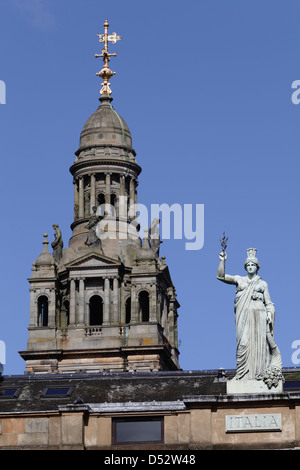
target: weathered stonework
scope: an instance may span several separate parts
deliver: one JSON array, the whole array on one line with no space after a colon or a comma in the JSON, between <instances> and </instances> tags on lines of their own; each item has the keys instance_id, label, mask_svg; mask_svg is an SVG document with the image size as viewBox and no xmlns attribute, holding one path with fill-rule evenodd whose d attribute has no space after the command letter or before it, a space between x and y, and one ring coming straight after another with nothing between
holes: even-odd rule
<instances>
[{"instance_id":1,"label":"weathered stonework","mask_svg":"<svg viewBox=\"0 0 300 470\"><path fill-rule=\"evenodd\" d=\"M44 237L44 249L33 265L30 280L30 320L27 350L19 352L26 362L27 372L33 374L47 373L156 370L178 370L177 310L179 306L167 264L159 256L159 249L155 245L152 250L146 236L142 242L136 222L138 174L142 171L136 161L129 130L125 122L112 107L110 97L103 96L99 107L84 125L74 163L70 168L74 185L74 220L71 226L72 232L68 246L64 248L58 224L54 224L55 240L52 244L53 254L49 253L47 233Z\"/></svg>"},{"instance_id":2,"label":"weathered stonework","mask_svg":"<svg viewBox=\"0 0 300 470\"><path fill-rule=\"evenodd\" d=\"M300 393L295 388L299 374L299 369L285 372L287 389L277 394L239 394L230 396L226 394L226 381L219 381L216 371L181 371L108 373L33 375L3 377L0 386L0 449L39 449L84 450L101 449L115 452L121 449L171 450L224 449L283 449L298 448L300 444ZM126 445L116 444L113 425L116 418L128 419L132 418L145 420L160 416L162 420L163 438L161 443L148 443L134 442ZM70 393L66 395L45 397L44 392L49 386L59 391L59 387L70 388ZM18 397L4 396L3 391L11 387L20 389Z\"/></svg>"}]
</instances>

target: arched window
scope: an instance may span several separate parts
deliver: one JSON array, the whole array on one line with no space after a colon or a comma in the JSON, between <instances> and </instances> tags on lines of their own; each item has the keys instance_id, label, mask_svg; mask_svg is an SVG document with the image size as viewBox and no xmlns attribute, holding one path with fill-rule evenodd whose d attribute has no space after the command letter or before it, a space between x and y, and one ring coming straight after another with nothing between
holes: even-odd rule
<instances>
[{"instance_id":1,"label":"arched window","mask_svg":"<svg viewBox=\"0 0 300 470\"><path fill-rule=\"evenodd\" d=\"M38 326L43 326L41 327L48 326L48 300L47 296L40 296L38 299Z\"/></svg>"},{"instance_id":2,"label":"arched window","mask_svg":"<svg viewBox=\"0 0 300 470\"><path fill-rule=\"evenodd\" d=\"M149 295L147 291L141 291L139 294L139 304L140 320L143 322L148 322L149 320Z\"/></svg>"},{"instance_id":3,"label":"arched window","mask_svg":"<svg viewBox=\"0 0 300 470\"><path fill-rule=\"evenodd\" d=\"M110 213L112 216L116 216L116 212L117 208L118 199L116 195L117 194L112 193L111 196L111 204Z\"/></svg>"},{"instance_id":4,"label":"arched window","mask_svg":"<svg viewBox=\"0 0 300 470\"><path fill-rule=\"evenodd\" d=\"M128 324L130 323L131 317L131 298L129 297L126 301L125 308L126 312L126 316L125 323Z\"/></svg>"},{"instance_id":5,"label":"arched window","mask_svg":"<svg viewBox=\"0 0 300 470\"><path fill-rule=\"evenodd\" d=\"M84 209L85 217L89 217L90 213L90 195L89 193L84 196Z\"/></svg>"},{"instance_id":6,"label":"arched window","mask_svg":"<svg viewBox=\"0 0 300 470\"><path fill-rule=\"evenodd\" d=\"M99 209L99 214L103 216L105 212L105 195L103 193L99 193L97 198Z\"/></svg>"},{"instance_id":7,"label":"arched window","mask_svg":"<svg viewBox=\"0 0 300 470\"><path fill-rule=\"evenodd\" d=\"M89 304L89 323L91 326L96 325L102 325L103 319L103 302L101 297L97 295L93 295L90 299Z\"/></svg>"}]
</instances>

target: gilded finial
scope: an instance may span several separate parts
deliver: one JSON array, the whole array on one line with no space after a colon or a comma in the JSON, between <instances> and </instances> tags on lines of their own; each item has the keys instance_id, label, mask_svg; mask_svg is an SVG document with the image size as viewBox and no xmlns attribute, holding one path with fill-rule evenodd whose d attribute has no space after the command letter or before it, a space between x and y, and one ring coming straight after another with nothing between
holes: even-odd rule
<instances>
[{"instance_id":1,"label":"gilded finial","mask_svg":"<svg viewBox=\"0 0 300 470\"><path fill-rule=\"evenodd\" d=\"M100 92L101 95L111 95L112 91L111 92L109 80L116 72L111 71L109 67L110 56L117 56L117 53L108 53L108 43L111 42L114 44L119 40L123 38L115 33L109 35L108 32L109 23L106 19L104 25L104 34L96 34L99 38L99 42L103 42L104 46L102 50L102 54L95 54L95 58L102 57L104 64L102 68L96 75L102 78L103 82Z\"/></svg>"}]
</instances>

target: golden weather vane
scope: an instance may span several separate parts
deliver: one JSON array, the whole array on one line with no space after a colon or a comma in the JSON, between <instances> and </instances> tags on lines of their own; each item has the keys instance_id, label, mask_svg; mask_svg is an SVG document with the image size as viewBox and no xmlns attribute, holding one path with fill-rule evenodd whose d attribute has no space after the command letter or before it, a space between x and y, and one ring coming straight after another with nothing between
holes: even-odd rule
<instances>
[{"instance_id":1,"label":"golden weather vane","mask_svg":"<svg viewBox=\"0 0 300 470\"><path fill-rule=\"evenodd\" d=\"M119 40L122 39L120 35L119 37L116 33L108 34L108 30L109 24L106 19L104 25L104 34L96 34L99 38L99 42L105 43L102 50L102 54L95 54L95 58L102 57L104 64L102 68L96 75L102 78L103 82L100 92L101 95L109 95L113 92L111 92L109 80L116 72L111 71L109 67L110 56L117 56L117 53L108 53L108 43L111 42L114 44Z\"/></svg>"}]
</instances>

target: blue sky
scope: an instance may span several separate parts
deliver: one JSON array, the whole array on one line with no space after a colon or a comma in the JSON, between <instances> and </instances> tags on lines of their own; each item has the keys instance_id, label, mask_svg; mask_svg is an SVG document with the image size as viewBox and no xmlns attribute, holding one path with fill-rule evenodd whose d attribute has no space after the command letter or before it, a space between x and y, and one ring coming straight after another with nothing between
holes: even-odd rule
<instances>
[{"instance_id":1,"label":"blue sky","mask_svg":"<svg viewBox=\"0 0 300 470\"><path fill-rule=\"evenodd\" d=\"M6 83L6 105L0 105L0 144L1 166L0 202L2 228L0 232L1 250L0 338L6 345L5 374L22 374L26 368L17 351L26 349L29 319L29 282L32 263L42 251L43 232L49 233L49 242L53 239L52 223L60 224L66 246L71 233L70 228L73 218L73 184L69 171L84 123L97 107L101 80L95 75L102 65L93 56L102 49L95 34L103 32L103 23L108 17L111 32L115 31L124 38L112 48L119 56L111 60L111 68L118 73L111 80L115 108L126 121L131 131L138 162L143 169L139 179L139 202L146 204L205 204L204 247L197 251L185 250L185 240L165 239L160 252L166 257L181 306L179 313L180 365L185 370L235 368L234 287L216 281L220 237L224 230L229 237L227 271L231 274L244 274L243 265L248 247L256 247L261 266L260 274L267 282L276 310L275 335L285 366L294 366L292 343L300 338L299 277L300 210L299 199L300 106L292 103L292 82L300 79L299 26L300 5L298 1L256 0L245 2L238 0L172 0L144 2L139 0L116 1L84 0L0 0L0 79Z\"/></svg>"}]
</instances>

